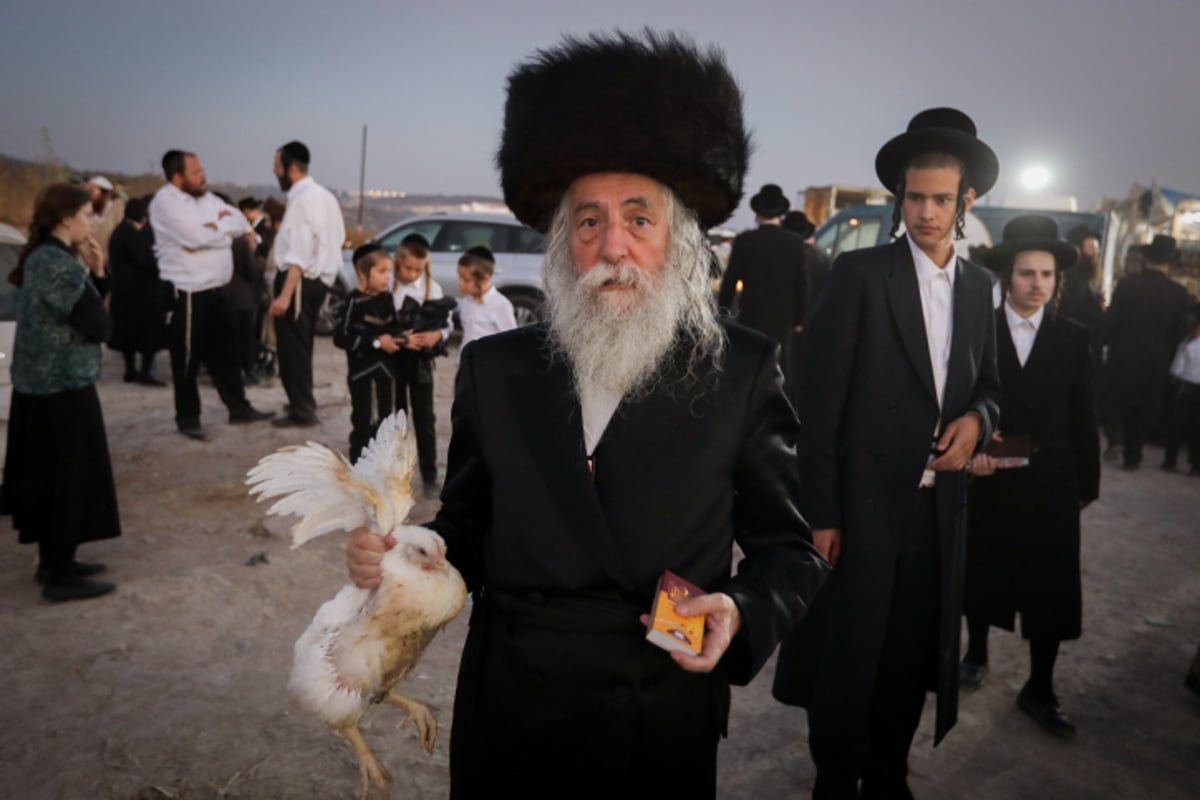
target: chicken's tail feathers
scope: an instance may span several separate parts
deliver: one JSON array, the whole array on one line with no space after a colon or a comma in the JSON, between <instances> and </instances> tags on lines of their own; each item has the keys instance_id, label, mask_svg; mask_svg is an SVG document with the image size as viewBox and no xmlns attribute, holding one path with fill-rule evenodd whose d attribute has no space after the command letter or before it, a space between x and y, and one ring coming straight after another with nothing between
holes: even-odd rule
<instances>
[{"instance_id":1,"label":"chicken's tail feathers","mask_svg":"<svg viewBox=\"0 0 1200 800\"><path fill-rule=\"evenodd\" d=\"M311 441L302 446L290 446L264 457L247 474L246 482L259 501L271 498L279 498L267 511L272 514L301 516L301 520L292 528L293 548L321 535L336 530L350 530L368 523L368 508L372 507L373 488L358 476L344 457L321 444Z\"/></svg>"},{"instance_id":2,"label":"chicken's tail feathers","mask_svg":"<svg viewBox=\"0 0 1200 800\"><path fill-rule=\"evenodd\" d=\"M382 420L374 436L352 468L355 476L375 489L367 501L375 515L380 533L386 534L396 526L402 523L413 506L411 483L416 461L416 447L404 410L399 410Z\"/></svg>"}]
</instances>

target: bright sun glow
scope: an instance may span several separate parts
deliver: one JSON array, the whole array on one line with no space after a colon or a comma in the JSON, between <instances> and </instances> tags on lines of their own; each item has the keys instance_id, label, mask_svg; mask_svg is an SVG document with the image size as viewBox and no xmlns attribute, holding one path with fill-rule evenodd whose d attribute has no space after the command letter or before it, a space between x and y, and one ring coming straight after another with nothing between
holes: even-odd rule
<instances>
[{"instance_id":1,"label":"bright sun glow","mask_svg":"<svg viewBox=\"0 0 1200 800\"><path fill-rule=\"evenodd\" d=\"M1045 188L1049 184L1051 176L1049 171L1046 167L1038 165L1026 168L1021 174L1020 179L1023 188L1029 191L1039 191Z\"/></svg>"}]
</instances>

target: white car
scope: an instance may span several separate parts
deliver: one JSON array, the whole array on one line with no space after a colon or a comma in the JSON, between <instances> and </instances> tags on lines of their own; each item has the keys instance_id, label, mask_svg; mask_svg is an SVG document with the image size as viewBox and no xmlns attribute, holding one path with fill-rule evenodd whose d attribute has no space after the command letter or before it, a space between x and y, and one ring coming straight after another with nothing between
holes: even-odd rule
<instances>
[{"instance_id":1,"label":"white car","mask_svg":"<svg viewBox=\"0 0 1200 800\"><path fill-rule=\"evenodd\" d=\"M7 427L11 403L12 389L10 371L16 324L16 289L8 280L8 276L15 267L20 253L26 242L25 236L11 226L0 224L0 477L1 481L7 442Z\"/></svg>"},{"instance_id":2,"label":"white car","mask_svg":"<svg viewBox=\"0 0 1200 800\"><path fill-rule=\"evenodd\" d=\"M469 248L480 245L488 247L497 258L493 285L512 302L518 324L523 325L543 319L544 293L540 274L546 238L507 214L465 213L438 213L408 217L370 239L393 254L405 237L413 233L421 234L431 245L431 273L447 296L459 298L457 267L459 258ZM343 296L358 284L351 258L352 250L343 252L343 265L334 292ZM318 332L326 326L319 319ZM322 312L329 311L331 303Z\"/></svg>"}]
</instances>

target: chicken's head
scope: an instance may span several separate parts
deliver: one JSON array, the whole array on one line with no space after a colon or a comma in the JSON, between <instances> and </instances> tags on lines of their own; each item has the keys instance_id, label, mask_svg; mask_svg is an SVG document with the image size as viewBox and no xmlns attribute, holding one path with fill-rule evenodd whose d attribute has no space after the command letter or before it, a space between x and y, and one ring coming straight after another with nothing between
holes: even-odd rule
<instances>
[{"instance_id":1,"label":"chicken's head","mask_svg":"<svg viewBox=\"0 0 1200 800\"><path fill-rule=\"evenodd\" d=\"M441 536L426 528L414 526L398 526L391 532L397 543L396 549L404 559L425 571L447 572L450 568L446 557L446 546Z\"/></svg>"}]
</instances>

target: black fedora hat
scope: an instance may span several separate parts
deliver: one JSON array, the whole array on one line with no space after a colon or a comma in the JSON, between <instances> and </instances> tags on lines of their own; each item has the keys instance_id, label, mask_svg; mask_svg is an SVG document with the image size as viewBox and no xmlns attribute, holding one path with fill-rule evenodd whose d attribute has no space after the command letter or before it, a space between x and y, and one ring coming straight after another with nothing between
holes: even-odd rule
<instances>
[{"instance_id":1,"label":"black fedora hat","mask_svg":"<svg viewBox=\"0 0 1200 800\"><path fill-rule=\"evenodd\" d=\"M750 207L758 217L765 218L782 217L790 208L790 202L784 194L782 189L776 184L766 184L750 199Z\"/></svg>"},{"instance_id":2,"label":"black fedora hat","mask_svg":"<svg viewBox=\"0 0 1200 800\"><path fill-rule=\"evenodd\" d=\"M989 266L993 266L998 271L1006 271L1010 269L1017 254L1026 251L1047 251L1054 257L1059 270L1064 270L1074 265L1079 255L1075 247L1069 243L1058 238L1058 226L1054 219L1045 215L1031 214L1017 217L1009 221L1004 227L1002 242L991 249L988 253Z\"/></svg>"},{"instance_id":3,"label":"black fedora hat","mask_svg":"<svg viewBox=\"0 0 1200 800\"><path fill-rule=\"evenodd\" d=\"M621 32L566 38L558 46L538 51L509 75L501 144L496 156L505 202L518 219L543 233L571 184L584 175L609 172L627 172L648 176L671 188L706 229L721 223L731 215L741 201L751 148L750 135L744 124L742 94L719 49L699 47L681 35L646 30L639 36Z\"/></svg>"},{"instance_id":4,"label":"black fedora hat","mask_svg":"<svg viewBox=\"0 0 1200 800\"><path fill-rule=\"evenodd\" d=\"M797 233L803 238L807 238L811 236L815 233L816 227L803 211L788 211L784 216L781 223L782 227Z\"/></svg>"},{"instance_id":5,"label":"black fedora hat","mask_svg":"<svg viewBox=\"0 0 1200 800\"><path fill-rule=\"evenodd\" d=\"M1155 236L1150 244L1141 246L1139 251L1145 260L1156 264L1172 264L1180 260L1180 252L1177 247L1176 240L1171 236L1159 234Z\"/></svg>"},{"instance_id":6,"label":"black fedora hat","mask_svg":"<svg viewBox=\"0 0 1200 800\"><path fill-rule=\"evenodd\" d=\"M896 136L881 148L876 157L876 174L886 189L894 192L898 186L904 171L913 158L927 153L944 153L957 157L964 162L968 185L980 196L990 190L997 180L999 169L998 159L993 150L977 137L975 123L964 113L954 108L933 108L921 112L912 118L905 133Z\"/></svg>"},{"instance_id":7,"label":"black fedora hat","mask_svg":"<svg viewBox=\"0 0 1200 800\"><path fill-rule=\"evenodd\" d=\"M1100 232L1084 224L1080 224L1073 227L1067 232L1065 237L1068 242L1077 247L1081 246L1084 241L1089 238L1094 238L1101 241L1103 237Z\"/></svg>"}]
</instances>

